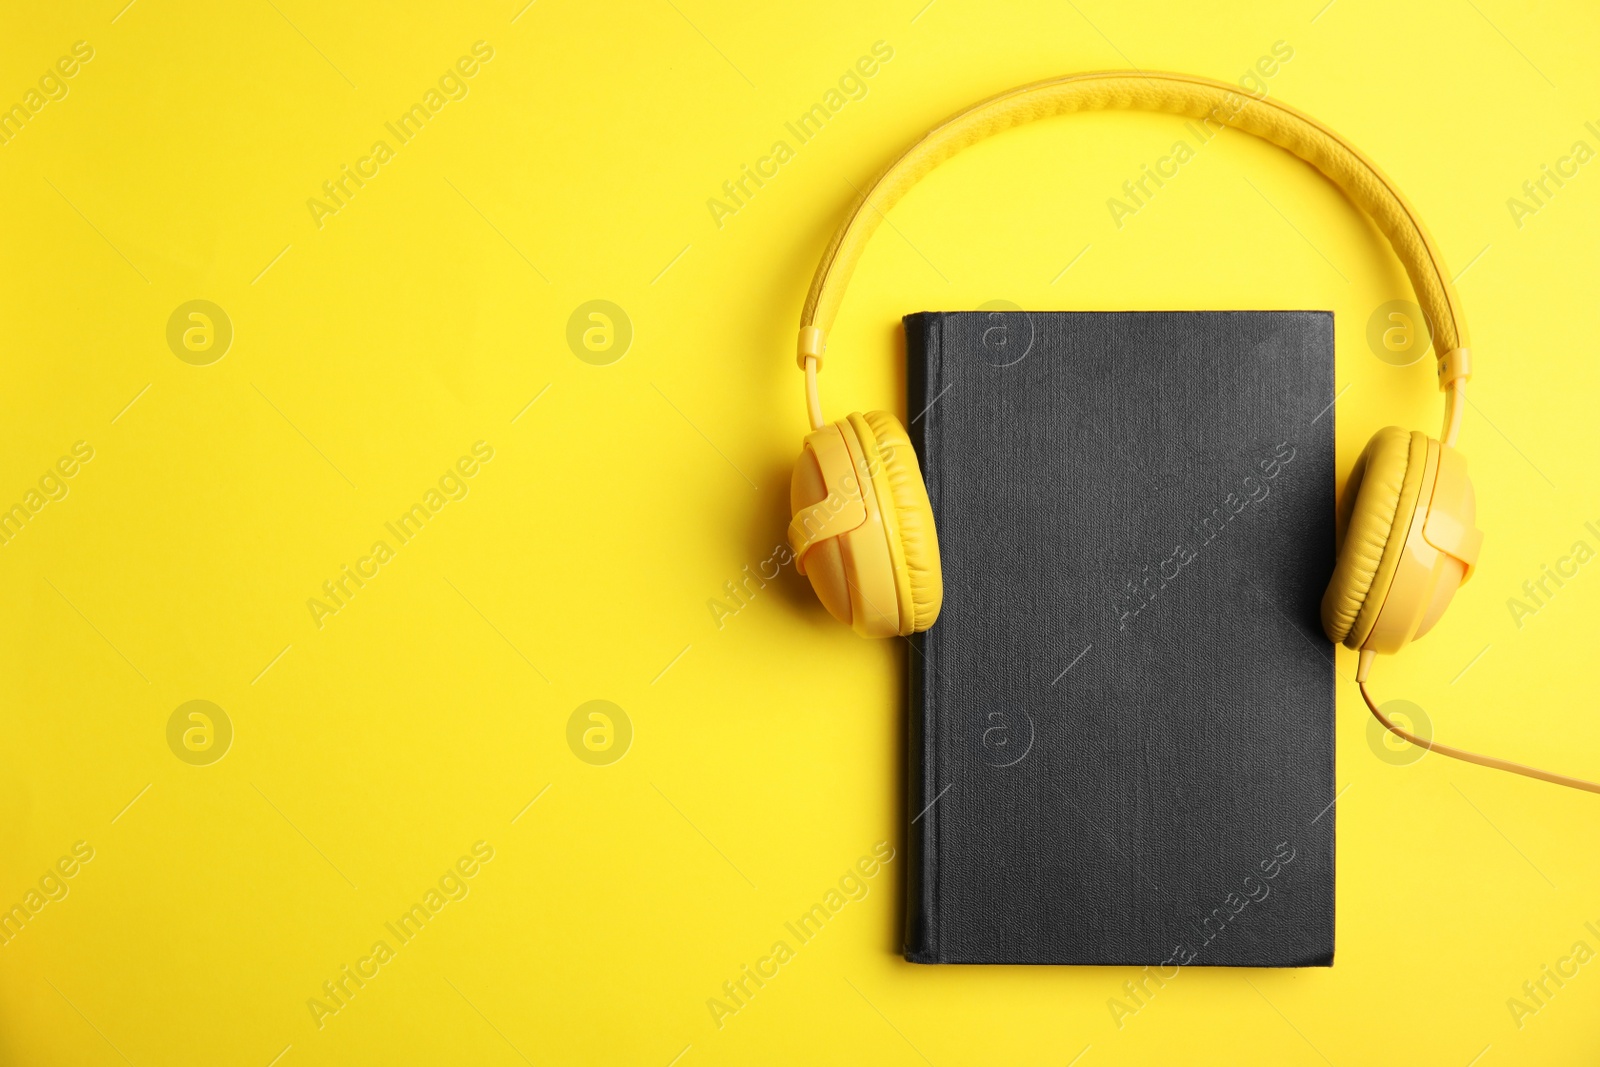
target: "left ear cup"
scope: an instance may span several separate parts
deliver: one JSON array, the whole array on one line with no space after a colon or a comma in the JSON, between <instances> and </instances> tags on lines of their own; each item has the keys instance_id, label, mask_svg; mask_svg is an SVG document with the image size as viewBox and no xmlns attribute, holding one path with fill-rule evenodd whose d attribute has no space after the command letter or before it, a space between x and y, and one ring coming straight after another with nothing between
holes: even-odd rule
<instances>
[{"instance_id":1,"label":"left ear cup","mask_svg":"<svg viewBox=\"0 0 1600 1067\"><path fill-rule=\"evenodd\" d=\"M807 436L791 485L792 520L788 534L801 572L806 574L828 611L866 637L904 636L933 624L943 595L931 507L909 439L893 416L875 411L867 415L857 413Z\"/></svg>"},{"instance_id":2,"label":"left ear cup","mask_svg":"<svg viewBox=\"0 0 1600 1067\"><path fill-rule=\"evenodd\" d=\"M898 534L891 542L897 574L905 576L900 584L904 603L910 605L910 630L917 633L933 626L942 605L942 573L933 513L921 470L907 432L896 417L886 412L876 411L850 416L863 440L858 420L864 420L873 441L868 452L876 451L882 470L874 474L874 487L887 487Z\"/></svg>"},{"instance_id":3,"label":"left ear cup","mask_svg":"<svg viewBox=\"0 0 1600 1067\"><path fill-rule=\"evenodd\" d=\"M1354 649L1391 653L1426 633L1438 620L1459 585L1471 576L1483 539L1476 527L1474 495L1461 454L1420 433L1389 426L1374 435L1353 471L1345 502L1348 518L1345 537L1322 607L1323 625L1330 639Z\"/></svg>"}]
</instances>

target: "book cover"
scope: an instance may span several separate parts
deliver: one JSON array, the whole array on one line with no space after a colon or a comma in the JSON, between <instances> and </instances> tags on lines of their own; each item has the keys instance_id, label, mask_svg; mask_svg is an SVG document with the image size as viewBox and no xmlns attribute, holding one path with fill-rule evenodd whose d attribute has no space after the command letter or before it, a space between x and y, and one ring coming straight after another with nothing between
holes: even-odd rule
<instances>
[{"instance_id":1,"label":"book cover","mask_svg":"<svg viewBox=\"0 0 1600 1067\"><path fill-rule=\"evenodd\" d=\"M909 656L907 959L928 963L1151 965L1168 975L1187 965L1279 967L1331 965L1334 947L1334 665L1317 613L1335 553L1333 319L1327 312L973 312L916 314L906 318L908 427L928 484L944 565L945 604L936 626L915 638Z\"/></svg>"}]
</instances>

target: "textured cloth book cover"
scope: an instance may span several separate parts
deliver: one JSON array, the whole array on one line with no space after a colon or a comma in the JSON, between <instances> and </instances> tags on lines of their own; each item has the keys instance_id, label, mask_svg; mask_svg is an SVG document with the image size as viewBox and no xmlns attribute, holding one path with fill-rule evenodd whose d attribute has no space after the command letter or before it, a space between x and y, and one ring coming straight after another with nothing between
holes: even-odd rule
<instances>
[{"instance_id":1,"label":"textured cloth book cover","mask_svg":"<svg viewBox=\"0 0 1600 1067\"><path fill-rule=\"evenodd\" d=\"M1318 609L1335 558L1333 322L1329 312L976 312L915 314L906 318L909 430L927 481L940 541L946 599L937 625L914 640L910 666L907 958L917 962L1153 965L1168 978L1184 965L1329 966L1334 952L1334 667Z\"/></svg>"}]
</instances>

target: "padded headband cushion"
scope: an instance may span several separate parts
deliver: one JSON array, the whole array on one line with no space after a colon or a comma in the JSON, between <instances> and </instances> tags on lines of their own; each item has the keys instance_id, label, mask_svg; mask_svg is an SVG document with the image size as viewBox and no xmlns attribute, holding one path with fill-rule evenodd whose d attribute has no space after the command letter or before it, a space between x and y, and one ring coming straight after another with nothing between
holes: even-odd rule
<instances>
[{"instance_id":1,"label":"padded headband cushion","mask_svg":"<svg viewBox=\"0 0 1600 1067\"><path fill-rule=\"evenodd\" d=\"M1119 109L1165 113L1238 129L1283 148L1311 164L1342 189L1376 223L1403 264L1434 331L1435 353L1440 360L1467 343L1462 314L1437 247L1398 189L1368 158L1326 126L1275 99L1248 96L1237 86L1197 76L1151 72L1112 71L1077 74L1019 87L961 112L927 133L860 194L820 261L802 312L802 361L831 328L853 270L871 236L892 206L929 172L966 147L1015 126L1058 115Z\"/></svg>"},{"instance_id":2,"label":"padded headband cushion","mask_svg":"<svg viewBox=\"0 0 1600 1067\"><path fill-rule=\"evenodd\" d=\"M890 490L910 594L912 631L919 632L931 626L938 616L942 601L942 580L938 545L931 506L913 447L906 432L897 418L887 412L871 411L862 416L872 433L881 462L881 469L873 472L874 483L884 480Z\"/></svg>"},{"instance_id":3,"label":"padded headband cushion","mask_svg":"<svg viewBox=\"0 0 1600 1067\"><path fill-rule=\"evenodd\" d=\"M1348 519L1344 540L1322 606L1323 626L1329 639L1355 649L1371 634L1399 561L1420 492L1427 454L1427 436L1391 425L1375 433L1353 469L1343 505Z\"/></svg>"}]
</instances>

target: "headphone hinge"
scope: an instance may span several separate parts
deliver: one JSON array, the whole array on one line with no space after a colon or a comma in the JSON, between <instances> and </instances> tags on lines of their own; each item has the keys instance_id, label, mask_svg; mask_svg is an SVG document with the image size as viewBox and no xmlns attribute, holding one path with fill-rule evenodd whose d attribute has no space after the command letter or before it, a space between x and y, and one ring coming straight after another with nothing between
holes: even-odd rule
<instances>
[{"instance_id":1,"label":"headphone hinge","mask_svg":"<svg viewBox=\"0 0 1600 1067\"><path fill-rule=\"evenodd\" d=\"M800 328L797 349L797 362L800 369L805 370L807 359L816 359L816 370L820 372L823 366L823 357L826 347L826 336L822 328L812 325L808 325Z\"/></svg>"},{"instance_id":2,"label":"headphone hinge","mask_svg":"<svg viewBox=\"0 0 1600 1067\"><path fill-rule=\"evenodd\" d=\"M1438 370L1440 389L1448 391L1456 381L1469 381L1471 376L1471 365L1470 348L1458 347L1447 352L1438 362Z\"/></svg>"}]
</instances>

